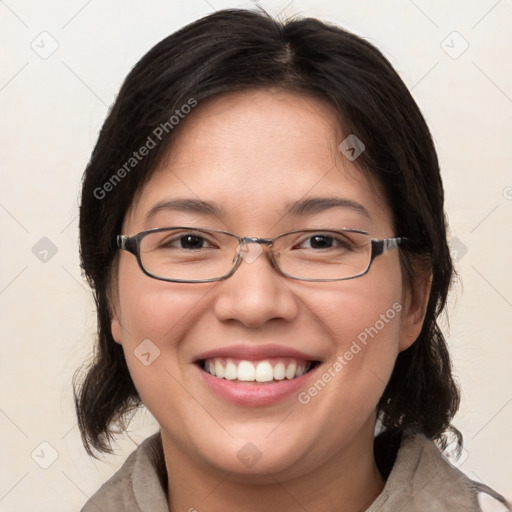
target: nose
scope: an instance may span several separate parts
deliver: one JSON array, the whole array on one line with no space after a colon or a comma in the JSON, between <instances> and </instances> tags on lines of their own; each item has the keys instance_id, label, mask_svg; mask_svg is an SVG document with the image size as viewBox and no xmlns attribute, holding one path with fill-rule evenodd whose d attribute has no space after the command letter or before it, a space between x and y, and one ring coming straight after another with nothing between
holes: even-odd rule
<instances>
[{"instance_id":1,"label":"nose","mask_svg":"<svg viewBox=\"0 0 512 512\"><path fill-rule=\"evenodd\" d=\"M217 292L214 309L215 314L219 321L237 320L247 327L253 328L260 327L270 320L278 319L292 321L297 316L299 308L299 302L287 278L283 276L273 267L268 254L268 246L251 242L241 245L241 261L234 274L224 281L220 281L216 288Z\"/></svg>"}]
</instances>

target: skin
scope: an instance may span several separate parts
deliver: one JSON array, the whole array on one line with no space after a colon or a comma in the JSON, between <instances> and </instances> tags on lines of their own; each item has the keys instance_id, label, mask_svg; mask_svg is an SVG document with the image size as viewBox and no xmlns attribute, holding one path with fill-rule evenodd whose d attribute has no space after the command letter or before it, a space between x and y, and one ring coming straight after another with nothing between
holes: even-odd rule
<instances>
[{"instance_id":1,"label":"skin","mask_svg":"<svg viewBox=\"0 0 512 512\"><path fill-rule=\"evenodd\" d=\"M169 479L169 504L172 511L195 509L199 512L325 510L364 511L381 492L385 483L374 462L373 447L376 407L391 374L397 354L411 345L420 333L429 288L428 277L417 277L411 291L404 287L397 249L376 259L367 275L352 280L333 282L305 282L279 276L263 253L251 263L243 261L235 274L223 282L183 284L160 281L143 275L134 256L121 250L117 294L111 328L115 340L123 346L130 372L141 398L160 425ZM141 191L124 220L123 233L132 235L146 229L176 225L192 225L226 230L242 236L271 237L294 229L323 227L335 223L369 232L375 238L395 237L391 213L378 184L371 183L336 147L347 136L340 133L334 112L322 100L278 91L253 90L226 94L203 102L183 121L171 151ZM312 354L321 362L321 375L347 350L362 331L376 322L396 302L403 308L308 404L299 404L296 394L268 407L235 406L214 395L199 377L194 362L200 352L245 342L253 345L276 343ZM285 214L284 204L311 196L334 196L355 200L367 209L369 217L348 208L335 208L302 218ZM224 207L224 217L202 216L196 213L161 211L146 225L144 216L157 201L181 197L214 201ZM161 352L152 364L145 367L133 353L143 339L150 339ZM263 456L253 467L245 466L236 455L250 441Z\"/></svg>"}]
</instances>

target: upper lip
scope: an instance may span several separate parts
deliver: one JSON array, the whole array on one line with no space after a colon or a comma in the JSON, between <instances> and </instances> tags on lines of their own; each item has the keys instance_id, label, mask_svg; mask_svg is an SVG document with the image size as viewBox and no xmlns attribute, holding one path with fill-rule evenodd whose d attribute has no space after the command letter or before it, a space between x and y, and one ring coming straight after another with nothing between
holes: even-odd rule
<instances>
[{"instance_id":1,"label":"upper lip","mask_svg":"<svg viewBox=\"0 0 512 512\"><path fill-rule=\"evenodd\" d=\"M257 345L244 343L242 344L232 345L209 350L198 355L195 360L199 361L217 357L230 357L235 359L250 360L257 360L275 357L292 358L309 361L320 361L319 357L303 352L293 348L281 345L273 344Z\"/></svg>"}]
</instances>

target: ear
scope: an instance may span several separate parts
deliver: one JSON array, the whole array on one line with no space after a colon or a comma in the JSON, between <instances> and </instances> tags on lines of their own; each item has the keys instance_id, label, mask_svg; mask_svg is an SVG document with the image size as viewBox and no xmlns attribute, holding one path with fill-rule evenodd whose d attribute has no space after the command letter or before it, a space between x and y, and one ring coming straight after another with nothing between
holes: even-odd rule
<instances>
[{"instance_id":1,"label":"ear","mask_svg":"<svg viewBox=\"0 0 512 512\"><path fill-rule=\"evenodd\" d=\"M118 302L116 297L113 301L109 302L108 306L110 314L111 328L111 333L113 338L116 343L122 344L122 331L123 331L121 323L118 312L119 307Z\"/></svg>"},{"instance_id":2,"label":"ear","mask_svg":"<svg viewBox=\"0 0 512 512\"><path fill-rule=\"evenodd\" d=\"M119 302L119 293L116 285L114 285L117 279L118 266L117 259L115 259L113 265L112 273L108 284L106 300L110 319L112 336L115 342L122 344L122 333L123 331L120 319L119 311L120 307Z\"/></svg>"},{"instance_id":3,"label":"ear","mask_svg":"<svg viewBox=\"0 0 512 512\"><path fill-rule=\"evenodd\" d=\"M401 318L401 332L399 346L400 352L410 347L417 339L422 329L430 294L432 279L432 274L429 272L416 275L409 289L404 291L403 298L403 310Z\"/></svg>"},{"instance_id":4,"label":"ear","mask_svg":"<svg viewBox=\"0 0 512 512\"><path fill-rule=\"evenodd\" d=\"M114 313L111 317L111 331L114 341L120 344L122 343L122 329L120 321L118 319L117 314Z\"/></svg>"}]
</instances>

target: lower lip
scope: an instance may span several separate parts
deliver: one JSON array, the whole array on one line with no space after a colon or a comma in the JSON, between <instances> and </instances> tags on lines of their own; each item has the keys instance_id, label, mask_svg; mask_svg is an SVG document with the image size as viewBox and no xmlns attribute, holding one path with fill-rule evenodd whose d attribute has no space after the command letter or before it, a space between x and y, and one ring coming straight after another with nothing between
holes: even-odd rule
<instances>
[{"instance_id":1,"label":"lower lip","mask_svg":"<svg viewBox=\"0 0 512 512\"><path fill-rule=\"evenodd\" d=\"M211 391L226 401L239 405L256 407L261 406L271 405L300 392L300 390L305 388L307 382L319 367L314 368L307 373L299 377L290 380L286 379L262 384L254 382L244 383L240 383L220 378L215 377L196 366L199 372Z\"/></svg>"}]
</instances>

